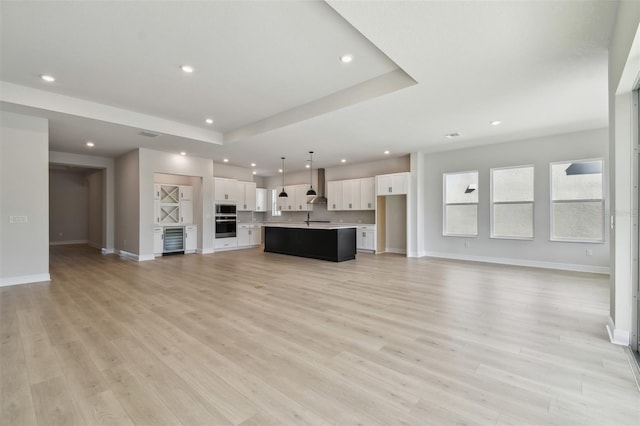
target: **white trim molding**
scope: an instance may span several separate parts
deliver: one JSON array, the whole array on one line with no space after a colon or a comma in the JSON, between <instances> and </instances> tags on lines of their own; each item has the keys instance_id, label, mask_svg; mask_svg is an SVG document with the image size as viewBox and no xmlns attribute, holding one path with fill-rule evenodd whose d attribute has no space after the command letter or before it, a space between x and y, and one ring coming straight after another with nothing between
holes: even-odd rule
<instances>
[{"instance_id":1,"label":"white trim molding","mask_svg":"<svg viewBox=\"0 0 640 426\"><path fill-rule=\"evenodd\" d=\"M155 255L151 254L152 255L140 255L122 250L118 250L117 253L122 259L126 260L130 260L138 262L153 260L155 259Z\"/></svg>"},{"instance_id":2,"label":"white trim molding","mask_svg":"<svg viewBox=\"0 0 640 426\"><path fill-rule=\"evenodd\" d=\"M113 248L109 249L105 248L101 248L101 253L102 255L113 254L115 253L115 250Z\"/></svg>"},{"instance_id":3,"label":"white trim molding","mask_svg":"<svg viewBox=\"0 0 640 426\"><path fill-rule=\"evenodd\" d=\"M630 342L630 332L626 330L616 329L613 321L610 316L608 323L606 327L611 343L618 345L625 346L629 346Z\"/></svg>"},{"instance_id":4,"label":"white trim molding","mask_svg":"<svg viewBox=\"0 0 640 426\"><path fill-rule=\"evenodd\" d=\"M49 244L50 246L63 245L73 245L86 244L91 245L88 240L67 240L65 241L57 241L51 242L50 240Z\"/></svg>"},{"instance_id":5,"label":"white trim molding","mask_svg":"<svg viewBox=\"0 0 640 426\"><path fill-rule=\"evenodd\" d=\"M468 261L500 264L516 266L532 267L541 268L584 272L604 274L608 275L610 271L609 267L588 265L560 263L522 259L502 258L479 256L450 253L426 252L425 256L429 257Z\"/></svg>"},{"instance_id":6,"label":"white trim molding","mask_svg":"<svg viewBox=\"0 0 640 426\"><path fill-rule=\"evenodd\" d=\"M214 249L212 247L210 248L202 249L198 249L197 248L196 253L201 254L210 254L214 253Z\"/></svg>"},{"instance_id":7,"label":"white trim molding","mask_svg":"<svg viewBox=\"0 0 640 426\"><path fill-rule=\"evenodd\" d=\"M11 277L4 278L0 278L0 287L10 286L17 285L51 281L50 274L46 273L47 274L41 274L27 275Z\"/></svg>"}]
</instances>

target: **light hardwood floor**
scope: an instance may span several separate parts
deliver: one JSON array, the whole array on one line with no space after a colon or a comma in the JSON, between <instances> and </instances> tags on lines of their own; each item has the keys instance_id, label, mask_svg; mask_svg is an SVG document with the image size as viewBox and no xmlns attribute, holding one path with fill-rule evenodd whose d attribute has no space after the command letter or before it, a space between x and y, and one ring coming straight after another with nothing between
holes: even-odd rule
<instances>
[{"instance_id":1,"label":"light hardwood floor","mask_svg":"<svg viewBox=\"0 0 640 426\"><path fill-rule=\"evenodd\" d=\"M517 425L534 424L640 424L640 396L623 348L609 344L605 330L609 303L608 276L429 259L409 259L395 255L359 255L356 260L339 264L265 253L256 249L201 255L172 256L138 264L80 246L51 247L51 282L0 288L1 351L0 355L1 425L76 425L85 424L192 425L455 424Z\"/></svg>"}]
</instances>

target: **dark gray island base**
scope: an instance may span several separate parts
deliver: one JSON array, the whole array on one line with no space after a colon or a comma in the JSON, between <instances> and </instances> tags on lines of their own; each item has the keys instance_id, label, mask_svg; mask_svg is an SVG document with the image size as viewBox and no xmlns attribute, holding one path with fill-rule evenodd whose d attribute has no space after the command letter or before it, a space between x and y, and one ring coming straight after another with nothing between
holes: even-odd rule
<instances>
[{"instance_id":1,"label":"dark gray island base","mask_svg":"<svg viewBox=\"0 0 640 426\"><path fill-rule=\"evenodd\" d=\"M322 227L301 225L299 226L283 225L281 226L264 226L264 251L269 252L339 262L355 259L356 253L356 227Z\"/></svg>"}]
</instances>

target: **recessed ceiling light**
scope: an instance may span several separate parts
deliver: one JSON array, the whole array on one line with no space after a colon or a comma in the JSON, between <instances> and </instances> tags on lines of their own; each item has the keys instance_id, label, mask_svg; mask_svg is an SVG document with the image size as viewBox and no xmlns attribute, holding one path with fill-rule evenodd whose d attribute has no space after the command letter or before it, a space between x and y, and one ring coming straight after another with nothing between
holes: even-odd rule
<instances>
[{"instance_id":1,"label":"recessed ceiling light","mask_svg":"<svg viewBox=\"0 0 640 426\"><path fill-rule=\"evenodd\" d=\"M459 137L462 135L458 132L454 132L445 135L446 138L454 138Z\"/></svg>"},{"instance_id":2,"label":"recessed ceiling light","mask_svg":"<svg viewBox=\"0 0 640 426\"><path fill-rule=\"evenodd\" d=\"M87 141L86 144L87 147L93 147L95 146L94 142L90 141Z\"/></svg>"},{"instance_id":3,"label":"recessed ceiling light","mask_svg":"<svg viewBox=\"0 0 640 426\"><path fill-rule=\"evenodd\" d=\"M345 163L346 161L346 159L341 159L341 163Z\"/></svg>"},{"instance_id":4,"label":"recessed ceiling light","mask_svg":"<svg viewBox=\"0 0 640 426\"><path fill-rule=\"evenodd\" d=\"M256 167L256 163L251 163L251 167Z\"/></svg>"},{"instance_id":5,"label":"recessed ceiling light","mask_svg":"<svg viewBox=\"0 0 640 426\"><path fill-rule=\"evenodd\" d=\"M498 120L493 120L495 121L491 121L490 124L494 126L497 126L501 124L502 122Z\"/></svg>"},{"instance_id":6,"label":"recessed ceiling light","mask_svg":"<svg viewBox=\"0 0 640 426\"><path fill-rule=\"evenodd\" d=\"M54 82L55 80L55 78L53 76L44 74L40 76L41 79L47 82Z\"/></svg>"},{"instance_id":7,"label":"recessed ceiling light","mask_svg":"<svg viewBox=\"0 0 640 426\"><path fill-rule=\"evenodd\" d=\"M257 171L253 171L253 175L256 175L257 173Z\"/></svg>"},{"instance_id":8,"label":"recessed ceiling light","mask_svg":"<svg viewBox=\"0 0 640 426\"><path fill-rule=\"evenodd\" d=\"M229 161L229 159L228 158L224 158L223 161L224 163L228 163Z\"/></svg>"},{"instance_id":9,"label":"recessed ceiling light","mask_svg":"<svg viewBox=\"0 0 640 426\"><path fill-rule=\"evenodd\" d=\"M210 118L208 118L204 121L208 124L213 124L214 120Z\"/></svg>"},{"instance_id":10,"label":"recessed ceiling light","mask_svg":"<svg viewBox=\"0 0 640 426\"><path fill-rule=\"evenodd\" d=\"M278 172L281 173L284 171L281 169L279 169Z\"/></svg>"},{"instance_id":11,"label":"recessed ceiling light","mask_svg":"<svg viewBox=\"0 0 640 426\"><path fill-rule=\"evenodd\" d=\"M183 151L179 153L181 154L179 155L186 156L186 152Z\"/></svg>"},{"instance_id":12,"label":"recessed ceiling light","mask_svg":"<svg viewBox=\"0 0 640 426\"><path fill-rule=\"evenodd\" d=\"M308 164L305 165L306 168L310 168L310 165Z\"/></svg>"},{"instance_id":13,"label":"recessed ceiling light","mask_svg":"<svg viewBox=\"0 0 640 426\"><path fill-rule=\"evenodd\" d=\"M390 154L390 151L389 150L385 150L384 153L386 155Z\"/></svg>"},{"instance_id":14,"label":"recessed ceiling light","mask_svg":"<svg viewBox=\"0 0 640 426\"><path fill-rule=\"evenodd\" d=\"M352 62L353 58L354 57L350 54L345 54L340 57L340 61L343 63L348 63Z\"/></svg>"},{"instance_id":15,"label":"recessed ceiling light","mask_svg":"<svg viewBox=\"0 0 640 426\"><path fill-rule=\"evenodd\" d=\"M181 70L186 73L192 73L194 72L194 68L191 66L186 64L181 66Z\"/></svg>"}]
</instances>

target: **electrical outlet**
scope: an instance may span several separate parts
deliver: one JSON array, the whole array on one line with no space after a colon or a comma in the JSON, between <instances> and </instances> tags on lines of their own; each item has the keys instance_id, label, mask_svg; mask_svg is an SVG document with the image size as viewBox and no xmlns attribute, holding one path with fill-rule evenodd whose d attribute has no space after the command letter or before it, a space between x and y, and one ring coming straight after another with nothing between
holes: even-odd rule
<instances>
[{"instance_id":1,"label":"electrical outlet","mask_svg":"<svg viewBox=\"0 0 640 426\"><path fill-rule=\"evenodd\" d=\"M593 254L593 250L591 249L586 249L586 256L592 256Z\"/></svg>"},{"instance_id":2,"label":"electrical outlet","mask_svg":"<svg viewBox=\"0 0 640 426\"><path fill-rule=\"evenodd\" d=\"M64 235L63 234L62 232L59 232L59 235L60 237Z\"/></svg>"},{"instance_id":3,"label":"electrical outlet","mask_svg":"<svg viewBox=\"0 0 640 426\"><path fill-rule=\"evenodd\" d=\"M124 238L123 245L126 246L127 240L125 239Z\"/></svg>"},{"instance_id":4,"label":"electrical outlet","mask_svg":"<svg viewBox=\"0 0 640 426\"><path fill-rule=\"evenodd\" d=\"M465 247L467 248L471 247L469 246L471 245L469 240L466 240L465 243Z\"/></svg>"},{"instance_id":5,"label":"electrical outlet","mask_svg":"<svg viewBox=\"0 0 640 426\"><path fill-rule=\"evenodd\" d=\"M28 217L26 216L9 216L9 223L12 224L23 224L28 223Z\"/></svg>"}]
</instances>

